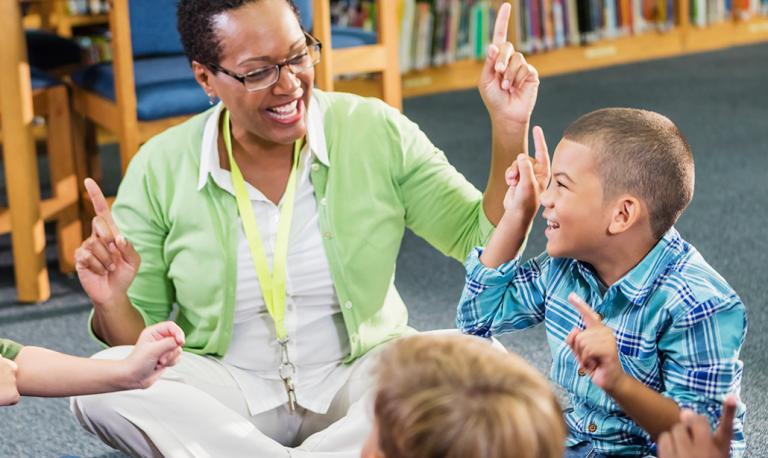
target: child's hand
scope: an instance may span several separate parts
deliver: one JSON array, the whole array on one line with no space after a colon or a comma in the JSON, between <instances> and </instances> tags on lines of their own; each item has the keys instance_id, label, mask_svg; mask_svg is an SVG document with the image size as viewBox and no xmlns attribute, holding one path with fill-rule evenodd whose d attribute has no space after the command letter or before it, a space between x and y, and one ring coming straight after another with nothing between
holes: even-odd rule
<instances>
[{"instance_id":1,"label":"child's hand","mask_svg":"<svg viewBox=\"0 0 768 458\"><path fill-rule=\"evenodd\" d=\"M658 443L659 458L728 458L730 445L733 434L733 424L737 405L736 398L730 394L725 400L721 419L717 429L713 434L710 429L709 423L706 418L686 409L681 412L680 422L673 427L671 431L663 433L660 437Z\"/></svg>"},{"instance_id":2,"label":"child's hand","mask_svg":"<svg viewBox=\"0 0 768 458\"><path fill-rule=\"evenodd\" d=\"M132 352L125 361L128 372L128 380L127 384L129 388L146 388L152 385L161 375L165 368L175 365L181 357L185 337L183 332L175 322L165 321L148 327L142 331Z\"/></svg>"},{"instance_id":3,"label":"child's hand","mask_svg":"<svg viewBox=\"0 0 768 458\"><path fill-rule=\"evenodd\" d=\"M4 406L16 404L20 398L16 382L16 378L17 366L15 362L2 357L0 357L0 406Z\"/></svg>"},{"instance_id":4,"label":"child's hand","mask_svg":"<svg viewBox=\"0 0 768 458\"><path fill-rule=\"evenodd\" d=\"M505 126L510 123L526 125L529 121L536 102L539 83L537 70L527 62L521 53L515 52L514 46L506 40L511 8L510 3L504 3L499 10L496 19L492 43L489 46L485 63L479 82L479 91L493 123L500 123Z\"/></svg>"},{"instance_id":5,"label":"child's hand","mask_svg":"<svg viewBox=\"0 0 768 458\"><path fill-rule=\"evenodd\" d=\"M505 176L506 182L509 187L504 200L505 211L521 211L528 218L533 218L540 204L540 195L545 191L550 179L550 162L545 139L542 128L536 125L533 130L535 149L535 160L529 156L520 154L512 165L507 170Z\"/></svg>"},{"instance_id":6,"label":"child's hand","mask_svg":"<svg viewBox=\"0 0 768 458\"><path fill-rule=\"evenodd\" d=\"M612 329L602 324L601 316L593 311L587 303L573 292L568 297L570 303L578 310L582 317L585 327L584 331L574 328L566 338L566 342L570 346L578 361L581 369L589 373L594 383L606 392L611 392L621 378L625 374L619 360L615 337Z\"/></svg>"}]
</instances>

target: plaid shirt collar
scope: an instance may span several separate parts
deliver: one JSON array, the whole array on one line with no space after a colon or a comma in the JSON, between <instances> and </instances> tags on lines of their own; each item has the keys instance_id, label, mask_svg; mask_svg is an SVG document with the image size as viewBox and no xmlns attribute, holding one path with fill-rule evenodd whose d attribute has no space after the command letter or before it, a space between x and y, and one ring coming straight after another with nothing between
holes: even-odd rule
<instances>
[{"instance_id":1,"label":"plaid shirt collar","mask_svg":"<svg viewBox=\"0 0 768 458\"><path fill-rule=\"evenodd\" d=\"M674 227L669 229L649 253L633 268L606 291L615 290L620 293L628 300L638 306L643 306L654 289L656 282L668 269L686 250L683 239ZM605 289L600 287L601 283L591 265L577 260L572 260L571 269L594 289L598 290Z\"/></svg>"}]
</instances>

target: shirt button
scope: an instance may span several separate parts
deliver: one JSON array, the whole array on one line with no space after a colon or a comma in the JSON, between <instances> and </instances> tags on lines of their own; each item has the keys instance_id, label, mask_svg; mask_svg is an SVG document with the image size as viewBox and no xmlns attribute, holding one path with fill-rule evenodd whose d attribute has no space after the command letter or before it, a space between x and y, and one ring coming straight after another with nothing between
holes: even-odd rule
<instances>
[{"instance_id":1,"label":"shirt button","mask_svg":"<svg viewBox=\"0 0 768 458\"><path fill-rule=\"evenodd\" d=\"M320 202L321 206L327 206L327 199L324 197L320 199Z\"/></svg>"},{"instance_id":2,"label":"shirt button","mask_svg":"<svg viewBox=\"0 0 768 458\"><path fill-rule=\"evenodd\" d=\"M597 430L597 425L594 423L590 423L588 426L588 431L591 433L595 433Z\"/></svg>"},{"instance_id":3,"label":"shirt button","mask_svg":"<svg viewBox=\"0 0 768 458\"><path fill-rule=\"evenodd\" d=\"M352 308L352 304L351 301L347 301L344 303L344 307L347 309L351 309Z\"/></svg>"},{"instance_id":4,"label":"shirt button","mask_svg":"<svg viewBox=\"0 0 768 458\"><path fill-rule=\"evenodd\" d=\"M320 165L316 162L311 165L311 170L315 172L316 172L320 169Z\"/></svg>"},{"instance_id":5,"label":"shirt button","mask_svg":"<svg viewBox=\"0 0 768 458\"><path fill-rule=\"evenodd\" d=\"M578 376L582 376L582 377L586 375L586 373L584 369L582 368L580 368L577 373L578 373Z\"/></svg>"},{"instance_id":6,"label":"shirt button","mask_svg":"<svg viewBox=\"0 0 768 458\"><path fill-rule=\"evenodd\" d=\"M333 237L333 233L331 232L324 232L323 235L324 238L328 239L332 239Z\"/></svg>"}]
</instances>

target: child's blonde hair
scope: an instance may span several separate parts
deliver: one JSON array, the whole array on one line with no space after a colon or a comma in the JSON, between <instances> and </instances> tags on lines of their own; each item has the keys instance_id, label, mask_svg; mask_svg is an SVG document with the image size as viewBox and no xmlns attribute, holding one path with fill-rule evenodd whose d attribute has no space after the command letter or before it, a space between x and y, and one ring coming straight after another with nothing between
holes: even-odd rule
<instances>
[{"instance_id":1,"label":"child's blonde hair","mask_svg":"<svg viewBox=\"0 0 768 458\"><path fill-rule=\"evenodd\" d=\"M560 408L547 380L523 359L514 354L501 351L485 341L475 337L458 335L419 335L394 341L383 353L377 369L378 389L374 407L379 440L379 448L386 458L500 458L513 456L523 458L562 458L564 450L565 427Z\"/></svg>"}]
</instances>

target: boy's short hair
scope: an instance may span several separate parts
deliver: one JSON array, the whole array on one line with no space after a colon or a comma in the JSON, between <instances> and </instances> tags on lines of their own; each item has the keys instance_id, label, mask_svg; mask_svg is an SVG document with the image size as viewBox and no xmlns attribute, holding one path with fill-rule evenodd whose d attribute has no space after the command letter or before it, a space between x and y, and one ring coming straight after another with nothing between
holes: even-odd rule
<instances>
[{"instance_id":1,"label":"boy's short hair","mask_svg":"<svg viewBox=\"0 0 768 458\"><path fill-rule=\"evenodd\" d=\"M456 335L418 335L394 341L383 353L377 369L378 389L374 408L378 428L379 448L386 458L418 457L423 458L504 458L513 453L519 457L562 458L564 450L565 427L560 408L547 380L522 358L495 348L488 342L472 336Z\"/></svg>"},{"instance_id":2,"label":"boy's short hair","mask_svg":"<svg viewBox=\"0 0 768 458\"><path fill-rule=\"evenodd\" d=\"M623 192L628 192L643 200L650 214L651 229L655 237L660 238L677 220L692 199L694 187L694 165L690 146L675 124L664 116L651 111L625 108L607 108L594 111L580 117L565 130L563 138L588 146L597 153L597 168L602 181L605 198L609 199Z\"/></svg>"}]
</instances>

